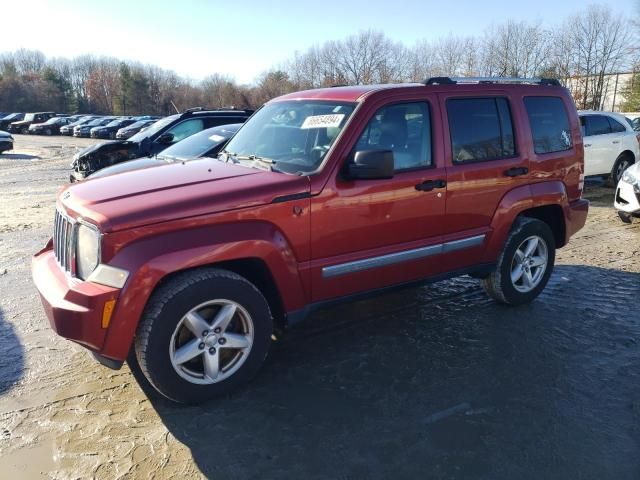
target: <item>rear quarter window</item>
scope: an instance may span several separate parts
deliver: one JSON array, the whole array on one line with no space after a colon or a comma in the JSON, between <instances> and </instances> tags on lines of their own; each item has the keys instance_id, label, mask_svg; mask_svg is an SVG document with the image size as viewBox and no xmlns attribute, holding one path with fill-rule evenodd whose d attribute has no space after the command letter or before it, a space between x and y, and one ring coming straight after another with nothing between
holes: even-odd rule
<instances>
[{"instance_id":1,"label":"rear quarter window","mask_svg":"<svg viewBox=\"0 0 640 480\"><path fill-rule=\"evenodd\" d=\"M573 146L570 125L566 109L561 98L557 97L525 97L524 102L530 124L535 154L542 154L570 150Z\"/></svg>"}]
</instances>

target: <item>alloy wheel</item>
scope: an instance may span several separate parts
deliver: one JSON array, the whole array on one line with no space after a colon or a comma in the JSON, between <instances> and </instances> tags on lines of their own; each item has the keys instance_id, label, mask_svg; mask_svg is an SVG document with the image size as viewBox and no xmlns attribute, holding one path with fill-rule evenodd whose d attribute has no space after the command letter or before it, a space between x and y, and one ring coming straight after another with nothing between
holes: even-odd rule
<instances>
[{"instance_id":1,"label":"alloy wheel","mask_svg":"<svg viewBox=\"0 0 640 480\"><path fill-rule=\"evenodd\" d=\"M548 263L548 248L544 239L536 235L533 235L524 240L516 250L512 260L510 276L513 287L518 291L522 293L528 293L538 286L544 276Z\"/></svg>"},{"instance_id":2,"label":"alloy wheel","mask_svg":"<svg viewBox=\"0 0 640 480\"><path fill-rule=\"evenodd\" d=\"M247 311L238 303L224 299L217 299L198 305L185 314L178 323L171 338L169 352L172 366L180 376L191 383L200 384L212 384L220 382L231 376L244 364L252 348L254 333L253 320Z\"/></svg>"}]
</instances>

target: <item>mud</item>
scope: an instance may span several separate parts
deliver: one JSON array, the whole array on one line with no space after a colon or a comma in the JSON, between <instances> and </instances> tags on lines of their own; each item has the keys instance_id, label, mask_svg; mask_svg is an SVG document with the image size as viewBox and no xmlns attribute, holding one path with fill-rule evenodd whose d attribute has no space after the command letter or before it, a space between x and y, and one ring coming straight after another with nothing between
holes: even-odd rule
<instances>
[{"instance_id":1,"label":"mud","mask_svg":"<svg viewBox=\"0 0 640 480\"><path fill-rule=\"evenodd\" d=\"M17 136L16 151L0 157L0 478L273 478L341 478L640 479L640 222L622 225L611 206L613 190L591 182L584 196L593 200L587 226L558 254L556 270L542 296L529 306L510 308L496 305L485 297L476 280L465 277L407 290L327 310L276 342L264 369L255 381L235 395L197 407L176 407L157 397L126 368L116 372L100 366L81 348L52 334L29 276L30 256L43 246L50 234L55 192L67 178L69 159L78 148L91 142L76 139Z\"/></svg>"}]
</instances>

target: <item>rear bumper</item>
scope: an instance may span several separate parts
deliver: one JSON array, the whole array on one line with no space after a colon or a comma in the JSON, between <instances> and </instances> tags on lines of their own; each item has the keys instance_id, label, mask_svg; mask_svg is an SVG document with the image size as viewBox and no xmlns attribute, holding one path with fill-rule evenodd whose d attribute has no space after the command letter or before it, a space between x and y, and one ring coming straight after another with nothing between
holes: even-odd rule
<instances>
[{"instance_id":1,"label":"rear bumper","mask_svg":"<svg viewBox=\"0 0 640 480\"><path fill-rule=\"evenodd\" d=\"M78 343L99 354L104 342L107 330L101 327L105 301L117 299L120 293L119 289L73 279L60 268L51 249L46 249L34 256L32 263L32 278L39 292L46 315L53 330L59 335L67 339Z\"/></svg>"},{"instance_id":2,"label":"rear bumper","mask_svg":"<svg viewBox=\"0 0 640 480\"><path fill-rule=\"evenodd\" d=\"M581 199L573 202L569 203L565 211L566 242L568 242L571 236L584 227L587 218L589 207L589 200Z\"/></svg>"}]
</instances>

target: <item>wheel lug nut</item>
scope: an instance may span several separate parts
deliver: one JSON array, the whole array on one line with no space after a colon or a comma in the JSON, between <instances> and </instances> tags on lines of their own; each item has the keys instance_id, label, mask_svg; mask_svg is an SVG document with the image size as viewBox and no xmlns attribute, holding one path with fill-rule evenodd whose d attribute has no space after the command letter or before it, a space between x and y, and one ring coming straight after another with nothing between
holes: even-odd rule
<instances>
[{"instance_id":1,"label":"wheel lug nut","mask_svg":"<svg viewBox=\"0 0 640 480\"><path fill-rule=\"evenodd\" d=\"M216 327L214 330L214 333L219 333L221 332L221 328L220 327Z\"/></svg>"},{"instance_id":2,"label":"wheel lug nut","mask_svg":"<svg viewBox=\"0 0 640 480\"><path fill-rule=\"evenodd\" d=\"M202 336L205 337L209 334L209 331L208 330L204 330L202 333Z\"/></svg>"},{"instance_id":3,"label":"wheel lug nut","mask_svg":"<svg viewBox=\"0 0 640 480\"><path fill-rule=\"evenodd\" d=\"M210 354L214 354L216 353L216 349L214 347L210 347L212 348L209 348L209 352Z\"/></svg>"},{"instance_id":4,"label":"wheel lug nut","mask_svg":"<svg viewBox=\"0 0 640 480\"><path fill-rule=\"evenodd\" d=\"M226 339L225 338L221 338L217 341L220 342L218 343L222 345L226 343Z\"/></svg>"},{"instance_id":5,"label":"wheel lug nut","mask_svg":"<svg viewBox=\"0 0 640 480\"><path fill-rule=\"evenodd\" d=\"M205 348L205 344L204 343L200 343L198 346L198 348L202 350L203 349Z\"/></svg>"}]
</instances>

